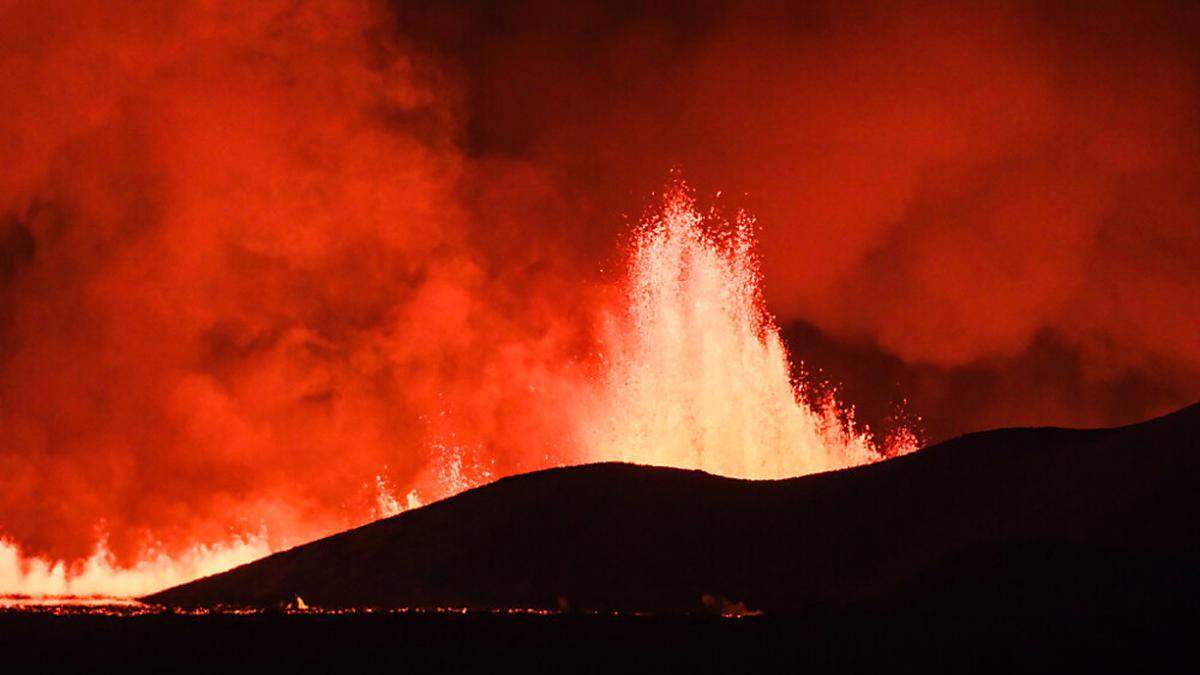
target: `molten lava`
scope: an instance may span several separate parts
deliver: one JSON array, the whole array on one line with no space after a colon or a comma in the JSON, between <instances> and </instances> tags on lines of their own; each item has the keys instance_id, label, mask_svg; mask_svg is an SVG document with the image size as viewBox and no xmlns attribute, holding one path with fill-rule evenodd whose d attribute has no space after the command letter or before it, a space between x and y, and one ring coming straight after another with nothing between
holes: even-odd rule
<instances>
[{"instance_id":1,"label":"molten lava","mask_svg":"<svg viewBox=\"0 0 1200 675\"><path fill-rule=\"evenodd\" d=\"M564 389L583 393L556 402L578 447L574 456L544 456L542 466L584 461L619 461L697 469L738 478L776 479L859 465L916 449L917 437L906 428L877 445L868 429L855 424L853 411L828 396L815 397L794 374L778 329L763 303L752 219L741 213L731 222L713 213L702 215L682 180L673 182L661 202L634 232L618 308L600 316L599 363L593 378L563 371ZM16 544L0 539L0 595L136 596L238 565L271 552L262 535L219 546L197 546L181 557L149 552L134 567L119 567L102 542L90 559L74 565L22 556ZM427 498L444 498L493 479L485 457L456 444L435 444L424 496L413 486L395 486L381 474L375 477L375 507L364 518L387 517L422 505Z\"/></svg>"},{"instance_id":2,"label":"molten lava","mask_svg":"<svg viewBox=\"0 0 1200 675\"><path fill-rule=\"evenodd\" d=\"M587 442L592 458L697 469L728 476L758 479L782 478L854 466L916 449L917 439L909 429L896 433L880 448L866 429L855 426L852 409L840 407L830 395L814 401L801 382L792 380L792 367L778 330L764 306L754 246L753 219L741 213L730 223L713 214L702 216L683 182L669 187L660 210L646 218L636 232L628 269L627 312L611 318L606 334L607 362L599 404L590 422Z\"/></svg>"},{"instance_id":3,"label":"molten lava","mask_svg":"<svg viewBox=\"0 0 1200 675\"><path fill-rule=\"evenodd\" d=\"M102 541L89 559L70 566L63 562L23 557L18 547L0 538L0 600L5 596L59 596L77 598L98 597L120 598L136 597L193 579L221 572L272 553L261 537L253 537L213 546L198 546L181 556L149 553L131 568L115 565L112 555Z\"/></svg>"}]
</instances>

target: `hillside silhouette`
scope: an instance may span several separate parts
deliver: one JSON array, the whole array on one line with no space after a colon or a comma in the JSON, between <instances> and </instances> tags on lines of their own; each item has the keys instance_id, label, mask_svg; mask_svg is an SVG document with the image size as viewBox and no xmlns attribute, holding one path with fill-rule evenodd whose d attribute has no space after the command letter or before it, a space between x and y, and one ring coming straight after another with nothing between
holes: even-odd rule
<instances>
[{"instance_id":1,"label":"hillside silhouette","mask_svg":"<svg viewBox=\"0 0 1200 675\"><path fill-rule=\"evenodd\" d=\"M765 613L892 611L1008 616L1195 609L1200 594L1197 524L1200 520L1200 404L1148 422L1112 429L1017 428L970 434L894 460L842 471L778 481L735 480L692 471L609 463L554 469L506 478L437 503L301 546L226 572L147 596L146 602L180 607L219 606L277 607L300 597L311 607L538 609L593 612L718 613L740 607Z\"/></svg>"}]
</instances>

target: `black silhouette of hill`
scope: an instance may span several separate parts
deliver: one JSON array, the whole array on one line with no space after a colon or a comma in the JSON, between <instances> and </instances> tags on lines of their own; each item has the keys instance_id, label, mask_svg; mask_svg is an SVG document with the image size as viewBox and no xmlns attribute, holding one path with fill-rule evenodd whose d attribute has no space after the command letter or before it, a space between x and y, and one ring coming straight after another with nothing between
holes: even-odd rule
<instances>
[{"instance_id":1,"label":"black silhouette of hill","mask_svg":"<svg viewBox=\"0 0 1200 675\"><path fill-rule=\"evenodd\" d=\"M1196 610L1200 596L1200 447L1200 403L1161 418L1126 427L1092 430L1045 428L1006 429L970 434L885 463L781 481L742 481L690 471L619 464L599 464L548 470L507 478L438 503L291 549L224 573L152 594L145 601L172 606L280 606L300 596L312 607L411 607L521 608L668 613L718 611L738 604L773 615L796 612L950 614L979 617Z\"/></svg>"}]
</instances>

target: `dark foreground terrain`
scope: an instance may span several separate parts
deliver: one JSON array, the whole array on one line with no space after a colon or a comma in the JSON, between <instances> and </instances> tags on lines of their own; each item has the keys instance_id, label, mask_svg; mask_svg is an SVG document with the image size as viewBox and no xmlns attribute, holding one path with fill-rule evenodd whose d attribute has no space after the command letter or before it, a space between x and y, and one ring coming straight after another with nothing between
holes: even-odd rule
<instances>
[{"instance_id":1,"label":"dark foreground terrain","mask_svg":"<svg viewBox=\"0 0 1200 675\"><path fill-rule=\"evenodd\" d=\"M301 597L313 608L407 607L528 608L580 612L717 613L745 608L777 615L813 612L1005 616L1034 620L1046 616L1189 612L1200 606L1200 406L1137 425L1105 430L1013 429L972 434L895 460L840 472L772 482L739 481L689 471L609 464L550 470L508 478L433 505L280 553L242 567L150 596L147 602L178 607L247 606L269 609Z\"/></svg>"},{"instance_id":2,"label":"dark foreground terrain","mask_svg":"<svg viewBox=\"0 0 1200 675\"><path fill-rule=\"evenodd\" d=\"M1126 613L1119 616L1049 616L1017 623L982 613L958 617L903 612L866 613L750 618L484 615L288 615L271 612L246 616L157 614L125 617L0 613L0 653L14 672L103 672L110 669L133 672L451 672L455 673L544 672L616 673L797 672L810 667L866 672L1023 672L1161 672L1195 667L1195 634L1188 617L1151 612Z\"/></svg>"}]
</instances>

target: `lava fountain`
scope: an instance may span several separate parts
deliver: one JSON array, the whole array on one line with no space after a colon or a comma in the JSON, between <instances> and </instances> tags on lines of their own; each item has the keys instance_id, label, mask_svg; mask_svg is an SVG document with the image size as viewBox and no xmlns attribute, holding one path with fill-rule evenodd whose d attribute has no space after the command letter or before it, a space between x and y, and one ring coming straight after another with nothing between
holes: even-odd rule
<instances>
[{"instance_id":1,"label":"lava fountain","mask_svg":"<svg viewBox=\"0 0 1200 675\"><path fill-rule=\"evenodd\" d=\"M628 268L625 311L608 318L604 335L606 361L599 402L586 426L586 444L595 460L610 460L698 469L721 475L757 479L783 478L859 465L916 449L918 440L910 429L897 430L881 445L874 442L868 429L855 424L853 409L839 404L830 394L815 399L792 374L792 367L778 329L763 302L761 278L754 252L754 221L742 212L729 222L714 212L702 216L687 186L678 180L666 189L660 209L645 217L634 234Z\"/></svg>"},{"instance_id":2,"label":"lava fountain","mask_svg":"<svg viewBox=\"0 0 1200 675\"><path fill-rule=\"evenodd\" d=\"M838 403L831 395L815 396L796 378L777 326L764 306L752 218L741 213L731 221L698 210L687 186L678 180L669 185L660 204L634 229L616 310L599 313L598 368L583 378L572 368L563 369L564 390L584 394L556 402L577 445L570 456L545 456L547 466L582 461L618 461L696 469L722 475L755 479L784 478L864 464L916 449L917 437L905 427L878 444L868 429L855 423L852 409ZM0 594L29 596L140 595L220 571L270 553L265 532L219 546L198 545L181 557L149 552L133 567L119 567L102 543L88 560L75 564L24 557L16 543L0 538ZM389 516L421 505L423 498L412 486L391 486L377 475L378 506L366 519ZM434 461L451 469L437 471L437 498L449 496L475 486L462 475L460 449L441 448Z\"/></svg>"}]
</instances>

